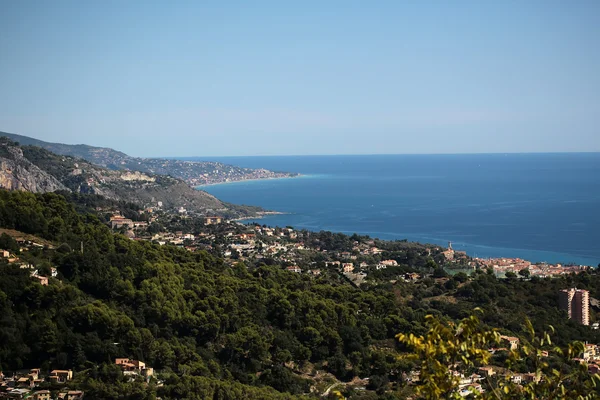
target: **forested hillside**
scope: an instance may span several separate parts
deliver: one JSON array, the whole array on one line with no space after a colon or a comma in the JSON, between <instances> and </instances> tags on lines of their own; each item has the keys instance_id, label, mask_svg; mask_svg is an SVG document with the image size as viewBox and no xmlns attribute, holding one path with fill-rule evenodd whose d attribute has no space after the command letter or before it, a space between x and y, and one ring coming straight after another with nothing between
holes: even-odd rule
<instances>
[{"instance_id":1,"label":"forested hillside","mask_svg":"<svg viewBox=\"0 0 600 400\"><path fill-rule=\"evenodd\" d=\"M379 285L362 290L341 282L290 273L277 266L261 266L250 269L241 264L230 268L204 251L191 252L171 246L160 246L144 241L134 241L113 233L96 216L80 214L60 195L1 191L0 196L0 226L34 235L54 243L52 247L30 249L19 256L43 272L54 266L58 274L44 287L31 278L28 270L0 260L0 367L5 371L25 368L72 369L76 372L73 386L85 390L87 397L97 399L205 398L226 399L254 399L289 398L294 395L322 393L329 384L368 377L367 391L349 394L359 399L371 393L400 399L411 389L401 375L414 369L415 363L397 356L407 348L399 347L394 337L399 333L421 335L427 333L426 315L433 314L443 321L465 317L478 305L484 309L483 322L519 334L524 317L529 315L537 329L554 323L560 344L576 339L598 340L598 335L585 327L577 326L556 309L555 297L557 289L573 285L589 288L595 296L600 289L598 274L524 282L516 280L500 281L483 271L469 281L462 275L442 280L427 279L420 284ZM158 371L161 387L155 378L148 384L124 378L113 360L119 357L137 358ZM20 248L4 236L4 247Z\"/></svg>"}]
</instances>

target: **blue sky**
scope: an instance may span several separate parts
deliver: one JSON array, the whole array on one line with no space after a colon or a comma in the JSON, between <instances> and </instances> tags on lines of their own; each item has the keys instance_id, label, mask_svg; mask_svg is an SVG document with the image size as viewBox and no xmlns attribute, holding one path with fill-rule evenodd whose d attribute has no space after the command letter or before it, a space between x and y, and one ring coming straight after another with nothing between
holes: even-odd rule
<instances>
[{"instance_id":1,"label":"blue sky","mask_svg":"<svg viewBox=\"0 0 600 400\"><path fill-rule=\"evenodd\" d=\"M66 143L82 143L112 147L138 156L196 156L245 155L600 151L600 1L364 1L241 2L175 1L0 1L0 130Z\"/></svg>"}]
</instances>

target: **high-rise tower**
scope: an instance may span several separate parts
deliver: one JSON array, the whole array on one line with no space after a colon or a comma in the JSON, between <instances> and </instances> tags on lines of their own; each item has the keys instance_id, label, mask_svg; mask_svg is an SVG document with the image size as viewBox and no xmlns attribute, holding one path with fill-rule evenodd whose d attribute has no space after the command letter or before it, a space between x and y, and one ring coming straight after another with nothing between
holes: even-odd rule
<instances>
[{"instance_id":1,"label":"high-rise tower","mask_svg":"<svg viewBox=\"0 0 600 400\"><path fill-rule=\"evenodd\" d=\"M559 291L559 307L567 312L569 319L572 319L583 325L589 325L589 292L586 290L572 288Z\"/></svg>"}]
</instances>

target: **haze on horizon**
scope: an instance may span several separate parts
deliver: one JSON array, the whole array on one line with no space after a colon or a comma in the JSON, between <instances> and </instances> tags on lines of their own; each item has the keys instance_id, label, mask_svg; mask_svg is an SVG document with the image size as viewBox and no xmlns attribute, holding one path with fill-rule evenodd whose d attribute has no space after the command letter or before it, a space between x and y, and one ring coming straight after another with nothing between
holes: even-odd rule
<instances>
[{"instance_id":1,"label":"haze on horizon","mask_svg":"<svg viewBox=\"0 0 600 400\"><path fill-rule=\"evenodd\" d=\"M54 142L111 147L136 156L181 156L521 152L600 151L600 2L592 0L569 1L525 1L481 2L473 1L375 2L343 1L295 3L258 1L248 5L225 2L58 1L54 2L4 1L0 7L0 56L0 130Z\"/></svg>"}]
</instances>

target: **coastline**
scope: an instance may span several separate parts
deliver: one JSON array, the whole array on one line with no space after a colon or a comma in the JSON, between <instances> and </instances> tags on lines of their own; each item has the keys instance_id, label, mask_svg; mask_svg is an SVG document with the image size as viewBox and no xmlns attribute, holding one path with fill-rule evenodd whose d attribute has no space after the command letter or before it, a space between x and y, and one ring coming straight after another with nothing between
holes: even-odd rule
<instances>
[{"instance_id":1,"label":"coastline","mask_svg":"<svg viewBox=\"0 0 600 400\"><path fill-rule=\"evenodd\" d=\"M522 248L516 248L472 243L460 240L452 242L454 249L460 251L466 251L470 257L484 259L514 259L518 258L537 263L561 264L566 265L584 265L593 268L597 268L598 264L593 255L578 255L553 251ZM286 213L275 212L252 218L244 218L244 220L257 220L266 218L265 224L270 227L278 227L291 226L297 230L305 229L314 232L322 230L334 233L368 235L374 238L385 241L406 240L414 243L434 245L443 247L448 243L448 239L413 233L366 231L358 231L341 229L337 227L325 226L318 227L310 226L304 226L293 221L284 222L280 221L269 221L269 217L276 217L280 215L295 215L295 213Z\"/></svg>"},{"instance_id":2,"label":"coastline","mask_svg":"<svg viewBox=\"0 0 600 400\"><path fill-rule=\"evenodd\" d=\"M242 179L240 180L211 183L194 186L192 186L196 189L201 190L201 188L206 187L219 185L234 184L250 182L266 181L271 180L280 180L293 179L302 177L306 177L309 175L300 174L296 174L298 175L290 176L274 177L262 178Z\"/></svg>"},{"instance_id":3,"label":"coastline","mask_svg":"<svg viewBox=\"0 0 600 400\"><path fill-rule=\"evenodd\" d=\"M276 215L288 215L292 213L273 211L265 211L263 212L257 212L257 215L255 216L242 217L234 219L232 220L235 221L254 220L261 219L265 217Z\"/></svg>"}]
</instances>

